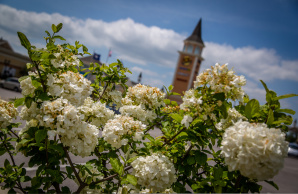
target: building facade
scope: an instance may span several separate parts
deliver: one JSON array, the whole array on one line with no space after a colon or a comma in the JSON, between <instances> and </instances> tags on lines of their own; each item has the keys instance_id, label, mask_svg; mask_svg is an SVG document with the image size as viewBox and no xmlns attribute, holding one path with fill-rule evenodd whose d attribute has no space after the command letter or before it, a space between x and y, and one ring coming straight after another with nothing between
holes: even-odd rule
<instances>
[{"instance_id":1,"label":"building facade","mask_svg":"<svg viewBox=\"0 0 298 194\"><path fill-rule=\"evenodd\" d=\"M1 38L0 41L0 79L4 79L8 77L21 77L21 76L26 74L26 64L31 62L30 61L30 57L22 55L18 53L14 52L8 41L5 40Z\"/></svg>"},{"instance_id":2,"label":"building facade","mask_svg":"<svg viewBox=\"0 0 298 194\"><path fill-rule=\"evenodd\" d=\"M186 91L193 87L193 83L196 79L197 74L198 75L201 64L203 60L202 56L201 56L203 49L205 46L202 40L201 35L201 22L202 24L201 18L193 32L188 38L184 40L184 46L182 51L178 51L179 53L176 69L173 79L172 85L174 86L173 91L174 92L181 94L183 96L185 91ZM182 103L182 101L181 96L171 96L170 99L173 100L177 101L178 103Z\"/></svg>"}]
</instances>

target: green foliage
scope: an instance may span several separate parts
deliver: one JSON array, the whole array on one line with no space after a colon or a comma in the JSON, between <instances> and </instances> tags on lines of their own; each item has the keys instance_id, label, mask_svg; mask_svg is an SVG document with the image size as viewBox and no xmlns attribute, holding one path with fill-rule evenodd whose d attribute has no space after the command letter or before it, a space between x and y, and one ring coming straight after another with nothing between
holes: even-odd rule
<instances>
[{"instance_id":1,"label":"green foliage","mask_svg":"<svg viewBox=\"0 0 298 194\"><path fill-rule=\"evenodd\" d=\"M33 124L27 127L19 137L13 129L20 125L12 123L0 131L0 156L8 156L0 170L0 182L3 187L9 189L9 193L19 192L26 193L40 193L44 192L53 193L81 193L83 188L97 189L104 193L112 193L122 187L122 193L129 193L128 189L122 186L132 185L139 190L144 189L138 182L138 178L131 173L131 163L141 156L147 156L153 153L161 153L170 159L174 166L177 179L172 185L173 192L186 193L186 185L190 186L195 193L220 193L261 192L262 187L257 182L241 175L239 171L229 171L220 151L216 149L221 146L222 136L225 130L220 130L215 126L223 120L229 121L231 126L235 121L230 118L229 111L232 107L251 123L266 123L268 127L279 128L286 132L288 127L292 122L292 118L289 114L295 114L294 110L281 108L279 100L296 96L296 94L290 94L278 96L274 91L268 89L267 85L261 80L266 92L266 104L262 105L255 99L251 99L246 95L241 103L235 107L225 92L214 92L207 84L193 89L195 98L201 100L198 107L189 107L181 109L176 101L164 99L165 106L152 109L157 118L147 123L142 141L133 139L130 134L123 134L128 140L127 144L117 149L113 147L102 137L98 137L98 142L91 155L92 159L83 164L73 164L69 154L71 148L62 144L61 136L50 137L50 132L57 131L56 128L45 127L39 123ZM73 45L66 43L59 45L55 41L67 41L63 37L57 34L61 31L63 24L51 25L52 32L45 31L46 49L37 49L22 32L17 32L22 46L26 48L32 63L27 65L28 70L33 70L37 73L21 77L20 82L30 77L34 92L13 101L16 108L21 106L29 108L35 103L38 109L42 107L42 103L55 100L59 97L50 95L47 83L49 74L60 74L70 71L75 72L85 72L84 76L91 75L95 78L91 85L94 89L91 96L92 100L112 106L114 101L107 96L119 86L123 89L122 97L125 97L128 88L126 74L131 73L119 59L116 63L107 64L91 63L88 68L82 68L82 62L77 66L66 66L58 68L52 64L52 60L57 58L57 52L60 58L65 61L75 56L90 55L86 46L77 41ZM23 165L16 165L13 158L18 152L29 158L28 167L37 167L36 173L33 177L29 177ZM79 188L69 188L62 185L67 178L77 182ZM167 97L180 94L171 91L175 88L171 85L165 88ZM160 130L161 136L155 137L150 133L153 129ZM92 117L87 115L83 122L93 124ZM186 116L192 117L188 124L184 124ZM277 189L277 185L272 181L265 181ZM22 182L26 182L27 187L22 186ZM65 169L59 166L66 165ZM98 127L103 131L103 126Z\"/></svg>"}]
</instances>

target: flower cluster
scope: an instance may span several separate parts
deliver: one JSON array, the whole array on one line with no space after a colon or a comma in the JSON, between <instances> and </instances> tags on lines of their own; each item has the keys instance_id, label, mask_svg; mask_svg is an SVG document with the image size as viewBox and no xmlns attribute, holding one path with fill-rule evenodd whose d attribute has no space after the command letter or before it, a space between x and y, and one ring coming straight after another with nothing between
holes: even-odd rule
<instances>
[{"instance_id":1,"label":"flower cluster","mask_svg":"<svg viewBox=\"0 0 298 194\"><path fill-rule=\"evenodd\" d=\"M203 102L202 99L202 97L197 98L195 95L195 90L193 89L189 89L191 90L186 91L183 97L182 98L183 102L180 106L181 109L185 109L189 107L198 107L196 108L200 107Z\"/></svg>"},{"instance_id":2,"label":"flower cluster","mask_svg":"<svg viewBox=\"0 0 298 194\"><path fill-rule=\"evenodd\" d=\"M22 90L22 94L25 96L29 95L33 93L34 93L35 89L36 89L32 84L32 82L31 77L27 77L27 78L21 81L20 83L20 87Z\"/></svg>"},{"instance_id":3,"label":"flower cluster","mask_svg":"<svg viewBox=\"0 0 298 194\"><path fill-rule=\"evenodd\" d=\"M194 83L194 88L198 87L202 85L206 85L208 84L215 93L221 93L221 92L225 93L226 97L235 100L243 101L244 93L243 89L241 87L245 85L246 83L246 79L242 76L238 76L234 74L234 71L228 69L227 64L225 64L221 66L217 63L217 64L209 69L198 75L195 82Z\"/></svg>"},{"instance_id":4,"label":"flower cluster","mask_svg":"<svg viewBox=\"0 0 298 194\"><path fill-rule=\"evenodd\" d=\"M238 112L235 108L230 108L228 111L228 115L226 119L221 119L220 122L215 125L215 127L219 130L223 130L231 126L235 123L240 120L247 120L246 117L245 117Z\"/></svg>"},{"instance_id":5,"label":"flower cluster","mask_svg":"<svg viewBox=\"0 0 298 194\"><path fill-rule=\"evenodd\" d=\"M159 88L147 86L139 84L136 85L135 86L128 88L127 96L125 97L129 99L123 99L122 102L123 104L127 104L127 102L133 102L135 106L136 105L145 105L147 108L152 109L158 108L165 105L163 101L165 97L165 93L161 92Z\"/></svg>"},{"instance_id":6,"label":"flower cluster","mask_svg":"<svg viewBox=\"0 0 298 194\"><path fill-rule=\"evenodd\" d=\"M1 114L0 121L0 128L5 128L11 123L13 118L16 118L17 114L18 113L16 108L14 107L13 103L10 103L5 101L1 99L0 100L0 116Z\"/></svg>"},{"instance_id":7,"label":"flower cluster","mask_svg":"<svg viewBox=\"0 0 298 194\"><path fill-rule=\"evenodd\" d=\"M94 102L89 96L86 100L85 98L84 104L78 108L81 114L85 115L85 120L91 121L92 124L98 127L103 127L106 123L109 120L114 118L114 112L106 107L107 106L99 101L98 102Z\"/></svg>"},{"instance_id":8,"label":"flower cluster","mask_svg":"<svg viewBox=\"0 0 298 194\"><path fill-rule=\"evenodd\" d=\"M222 141L221 152L230 171L239 170L242 175L252 179L256 179L260 181L269 179L276 175L283 166L284 158L287 156L288 144L285 140L285 134L280 131L280 129L272 128L268 128L266 124L262 123L250 123L246 121L239 120L232 126L226 129Z\"/></svg>"},{"instance_id":9,"label":"flower cluster","mask_svg":"<svg viewBox=\"0 0 298 194\"><path fill-rule=\"evenodd\" d=\"M74 55L70 52L67 52L69 51L63 49L61 45L57 45L59 52L52 54L56 57L55 59L51 59L51 64L56 68L63 68L73 66L79 66L80 62L80 61L76 55Z\"/></svg>"},{"instance_id":10,"label":"flower cluster","mask_svg":"<svg viewBox=\"0 0 298 194\"><path fill-rule=\"evenodd\" d=\"M103 136L105 141L106 141L114 147L119 149L122 145L126 145L128 142L128 138L132 136L135 141L140 141L144 135L143 130L146 129L146 125L143 124L139 121L134 121L133 117L115 115L115 119L113 119L108 121L105 126L103 130L102 135Z\"/></svg>"},{"instance_id":11,"label":"flower cluster","mask_svg":"<svg viewBox=\"0 0 298 194\"><path fill-rule=\"evenodd\" d=\"M148 122L152 122L153 120L157 118L157 116L155 112L150 110L147 110L143 109L141 105L135 106L137 105L126 105L122 107L121 107L119 111L120 111L122 115L130 116L136 118L136 119L141 121L145 124L148 124Z\"/></svg>"},{"instance_id":12,"label":"flower cluster","mask_svg":"<svg viewBox=\"0 0 298 194\"><path fill-rule=\"evenodd\" d=\"M99 132L97 126L89 124L82 120L85 116L80 114L78 110L74 106L69 103L67 99L59 98L54 101L47 101L43 103L41 108L43 115L43 120L39 122L41 126L47 127L51 129L48 133L48 135L53 134L58 134L62 142L65 146L68 146L70 151L75 154L79 155L83 157L90 155L93 150L97 144L97 136Z\"/></svg>"},{"instance_id":13,"label":"flower cluster","mask_svg":"<svg viewBox=\"0 0 298 194\"><path fill-rule=\"evenodd\" d=\"M148 189L152 190L154 192L161 192L166 190L164 189L171 187L172 183L176 182L175 169L173 163L165 156L159 153L154 153L154 154L144 157L139 157L131 163L131 164L133 168L133 175L137 177L138 179L138 184L147 188Z\"/></svg>"},{"instance_id":14,"label":"flower cluster","mask_svg":"<svg viewBox=\"0 0 298 194\"><path fill-rule=\"evenodd\" d=\"M39 108L37 103L33 101L31 104L31 105L28 109L27 106L23 106L21 110L20 114L19 114L22 120L30 121L32 119L42 119L40 118L41 116L41 112L40 108Z\"/></svg>"},{"instance_id":15,"label":"flower cluster","mask_svg":"<svg viewBox=\"0 0 298 194\"><path fill-rule=\"evenodd\" d=\"M73 71L67 71L67 72L60 74L48 74L47 85L49 86L48 93L50 95L58 97L62 97L70 101L70 103L76 106L78 106L82 105L84 101L87 97L91 95L93 89L90 85L91 83L88 79L84 78L82 74L71 72Z\"/></svg>"}]
</instances>

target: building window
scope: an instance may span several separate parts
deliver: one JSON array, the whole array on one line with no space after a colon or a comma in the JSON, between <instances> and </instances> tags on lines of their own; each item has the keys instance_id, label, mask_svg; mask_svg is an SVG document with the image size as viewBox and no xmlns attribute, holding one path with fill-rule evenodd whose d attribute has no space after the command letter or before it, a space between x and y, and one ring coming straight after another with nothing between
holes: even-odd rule
<instances>
[{"instance_id":1,"label":"building window","mask_svg":"<svg viewBox=\"0 0 298 194\"><path fill-rule=\"evenodd\" d=\"M195 49L195 54L199 55L200 51L200 47L197 46Z\"/></svg>"},{"instance_id":2,"label":"building window","mask_svg":"<svg viewBox=\"0 0 298 194\"><path fill-rule=\"evenodd\" d=\"M183 50L184 53L186 50L186 45L184 45Z\"/></svg>"},{"instance_id":3,"label":"building window","mask_svg":"<svg viewBox=\"0 0 298 194\"><path fill-rule=\"evenodd\" d=\"M193 51L193 46L192 45L188 45L187 50L188 53L192 53Z\"/></svg>"}]
</instances>

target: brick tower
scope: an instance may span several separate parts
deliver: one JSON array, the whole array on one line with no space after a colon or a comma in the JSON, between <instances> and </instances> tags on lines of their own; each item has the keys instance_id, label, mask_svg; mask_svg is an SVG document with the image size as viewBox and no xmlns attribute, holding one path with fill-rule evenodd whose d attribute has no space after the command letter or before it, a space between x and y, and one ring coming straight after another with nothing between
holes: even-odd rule
<instances>
[{"instance_id":1,"label":"brick tower","mask_svg":"<svg viewBox=\"0 0 298 194\"><path fill-rule=\"evenodd\" d=\"M201 18L193 32L188 38L184 40L184 46L182 51L177 51L179 52L179 56L177 64L175 73L172 84L174 87L173 92L177 92L183 96L183 92L193 87L193 81L195 81L196 77L198 74L200 68L201 62L203 59L201 56L202 51L205 46L202 40L201 35ZM182 103L182 100L180 96L171 96L170 99L178 102L178 104Z\"/></svg>"}]
</instances>

